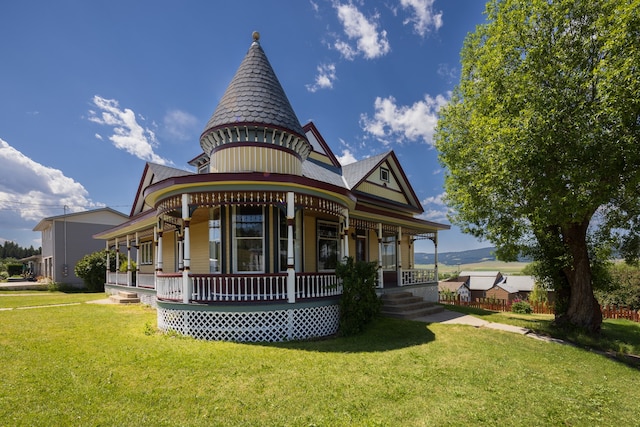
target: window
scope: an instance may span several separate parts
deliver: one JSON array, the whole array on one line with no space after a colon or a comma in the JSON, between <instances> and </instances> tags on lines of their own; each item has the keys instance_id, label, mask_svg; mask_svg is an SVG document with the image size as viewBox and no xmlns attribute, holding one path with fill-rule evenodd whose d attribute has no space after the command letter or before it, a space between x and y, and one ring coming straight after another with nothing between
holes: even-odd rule
<instances>
[{"instance_id":1,"label":"window","mask_svg":"<svg viewBox=\"0 0 640 427\"><path fill-rule=\"evenodd\" d=\"M210 218L208 223L209 233L209 273L221 273L221 232L220 209L210 209Z\"/></svg>"},{"instance_id":2,"label":"window","mask_svg":"<svg viewBox=\"0 0 640 427\"><path fill-rule=\"evenodd\" d=\"M233 229L234 237L234 248L235 272L264 272L264 213L262 207L243 206L235 207L234 225Z\"/></svg>"},{"instance_id":3,"label":"window","mask_svg":"<svg viewBox=\"0 0 640 427\"><path fill-rule=\"evenodd\" d=\"M356 245L355 249L356 255L356 261L364 261L364 262L368 261L367 252L367 245L366 230L357 230L356 235Z\"/></svg>"},{"instance_id":4,"label":"window","mask_svg":"<svg viewBox=\"0 0 640 427\"><path fill-rule=\"evenodd\" d=\"M389 182L389 170L385 168L380 168L380 180L384 182Z\"/></svg>"},{"instance_id":5,"label":"window","mask_svg":"<svg viewBox=\"0 0 640 427\"><path fill-rule=\"evenodd\" d=\"M145 265L149 265L153 264L153 244L152 240L147 242L141 242L139 246L140 256L140 264Z\"/></svg>"},{"instance_id":6,"label":"window","mask_svg":"<svg viewBox=\"0 0 640 427\"><path fill-rule=\"evenodd\" d=\"M280 210L279 223L279 271L287 271L288 261L287 259L288 255L288 230L286 214Z\"/></svg>"},{"instance_id":7,"label":"window","mask_svg":"<svg viewBox=\"0 0 640 427\"><path fill-rule=\"evenodd\" d=\"M279 210L279 223L278 248L279 256L278 260L279 264L277 267L281 272L285 272L288 267L288 229L285 211ZM297 271L301 271L299 270L301 263L302 255L302 251L300 239L302 227L302 222L301 211L296 211L293 229L293 247L294 269Z\"/></svg>"},{"instance_id":8,"label":"window","mask_svg":"<svg viewBox=\"0 0 640 427\"><path fill-rule=\"evenodd\" d=\"M324 221L318 221L317 226L317 243L318 271L329 270L334 270L337 264L338 260L339 234L338 224Z\"/></svg>"},{"instance_id":9,"label":"window","mask_svg":"<svg viewBox=\"0 0 640 427\"><path fill-rule=\"evenodd\" d=\"M382 268L386 270L396 270L396 236L384 236L382 240Z\"/></svg>"}]
</instances>

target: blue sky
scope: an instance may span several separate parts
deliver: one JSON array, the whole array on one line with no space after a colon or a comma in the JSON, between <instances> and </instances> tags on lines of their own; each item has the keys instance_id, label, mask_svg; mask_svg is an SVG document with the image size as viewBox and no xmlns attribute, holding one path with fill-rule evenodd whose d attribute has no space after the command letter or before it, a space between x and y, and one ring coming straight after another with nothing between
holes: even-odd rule
<instances>
[{"instance_id":1,"label":"blue sky","mask_svg":"<svg viewBox=\"0 0 640 427\"><path fill-rule=\"evenodd\" d=\"M199 136L251 44L254 29L261 34L260 42L302 124L313 121L338 158L346 163L393 149L425 209L424 219L446 223L447 208L442 202L443 174L432 139L438 109L446 103L459 77L459 54L465 36L484 20L482 0L422 0L350 1L343 0L221 1L114 0L110 2L27 0L0 4L0 243L8 239L24 246L40 247L40 234L31 230L42 218L70 212L109 206L128 215L146 160L190 170L187 161L200 154ZM456 251L491 246L453 229L440 234L439 252ZM415 251L434 252L429 241L418 244Z\"/></svg>"}]
</instances>

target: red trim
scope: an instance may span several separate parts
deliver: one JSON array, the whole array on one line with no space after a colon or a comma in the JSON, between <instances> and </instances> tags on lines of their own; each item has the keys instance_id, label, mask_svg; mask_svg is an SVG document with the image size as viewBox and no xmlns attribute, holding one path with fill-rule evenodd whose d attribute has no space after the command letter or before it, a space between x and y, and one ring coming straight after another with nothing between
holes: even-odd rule
<instances>
[{"instance_id":1,"label":"red trim","mask_svg":"<svg viewBox=\"0 0 640 427\"><path fill-rule=\"evenodd\" d=\"M149 171L149 163L146 163L142 175L134 200L134 202L132 205L131 210L129 216L131 217L134 215L136 207L138 203L138 201L142 193L144 187L143 184L146 179L147 175Z\"/></svg>"},{"instance_id":2,"label":"red trim","mask_svg":"<svg viewBox=\"0 0 640 427\"><path fill-rule=\"evenodd\" d=\"M304 177L287 174L283 174L255 172L248 172L244 173L213 173L188 175L177 177L172 177L151 185L144 190L145 199L149 194L168 187L190 184L222 183L227 184L250 181L255 181L269 183L278 183L295 184L332 192L340 195L349 197L351 200L355 201L353 194L347 189L323 182Z\"/></svg>"},{"instance_id":3,"label":"red trim","mask_svg":"<svg viewBox=\"0 0 640 427\"><path fill-rule=\"evenodd\" d=\"M451 226L449 225L437 223L412 217L408 217L396 214L392 211L381 210L367 206L363 206L358 203L355 210L361 212L365 212L394 218L421 225L426 225L438 229L450 229Z\"/></svg>"},{"instance_id":4,"label":"red trim","mask_svg":"<svg viewBox=\"0 0 640 427\"><path fill-rule=\"evenodd\" d=\"M304 133L310 132L313 134L320 144L325 151L325 153L320 153L327 155L333 165L334 166L339 168L342 166L337 159L322 136L313 122L310 122L303 126ZM313 146L310 144L313 151Z\"/></svg>"}]
</instances>

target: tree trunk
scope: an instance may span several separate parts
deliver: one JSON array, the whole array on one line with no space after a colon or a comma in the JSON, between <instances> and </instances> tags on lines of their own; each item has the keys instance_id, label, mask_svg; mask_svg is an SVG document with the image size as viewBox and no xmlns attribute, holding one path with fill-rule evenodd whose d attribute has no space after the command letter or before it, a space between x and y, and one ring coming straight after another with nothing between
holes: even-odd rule
<instances>
[{"instance_id":1,"label":"tree trunk","mask_svg":"<svg viewBox=\"0 0 640 427\"><path fill-rule=\"evenodd\" d=\"M570 286L569 304L563 320L573 325L581 328L591 333L599 333L601 328L602 318L600 307L593 293L591 268L588 253L586 237L589 220L582 223L573 223L563 229L564 242L569 250L572 261L571 266L564 270Z\"/></svg>"}]
</instances>

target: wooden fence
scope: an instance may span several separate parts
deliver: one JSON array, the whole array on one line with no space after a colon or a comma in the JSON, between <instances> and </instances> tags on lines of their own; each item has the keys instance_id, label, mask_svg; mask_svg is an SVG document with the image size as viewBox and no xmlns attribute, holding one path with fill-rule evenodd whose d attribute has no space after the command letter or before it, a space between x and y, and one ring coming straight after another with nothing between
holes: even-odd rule
<instances>
[{"instance_id":1,"label":"wooden fence","mask_svg":"<svg viewBox=\"0 0 640 427\"><path fill-rule=\"evenodd\" d=\"M460 299L460 296L452 297L448 295L440 295L439 302L445 304L469 307L493 311L511 311L512 303L504 299L486 298L478 298L473 301L464 301ZM621 307L610 305L605 306L601 306L601 310L603 319L625 319L640 323L640 311L632 310L627 307ZM530 303L533 313L540 314L554 314L554 306L544 303Z\"/></svg>"}]
</instances>

